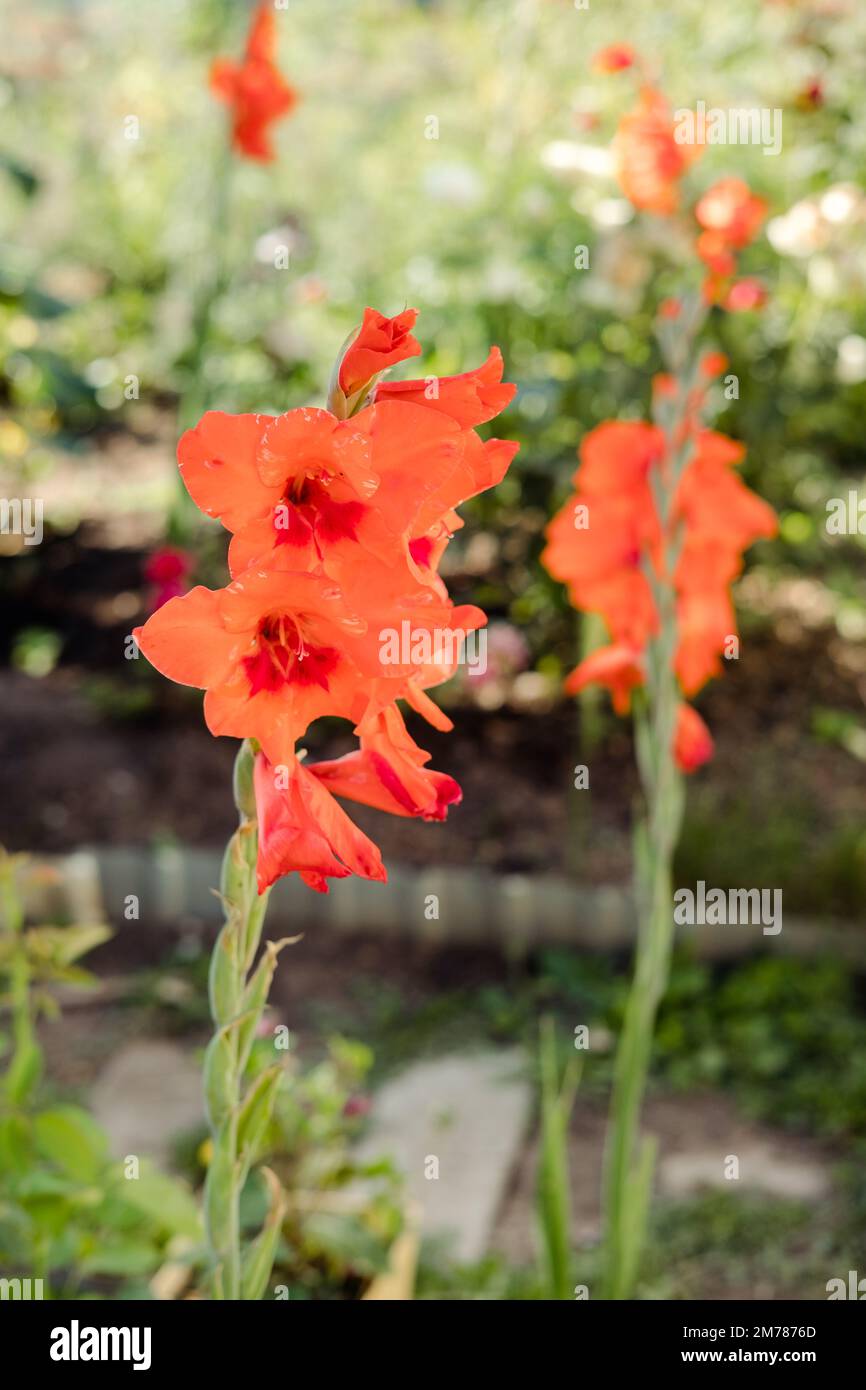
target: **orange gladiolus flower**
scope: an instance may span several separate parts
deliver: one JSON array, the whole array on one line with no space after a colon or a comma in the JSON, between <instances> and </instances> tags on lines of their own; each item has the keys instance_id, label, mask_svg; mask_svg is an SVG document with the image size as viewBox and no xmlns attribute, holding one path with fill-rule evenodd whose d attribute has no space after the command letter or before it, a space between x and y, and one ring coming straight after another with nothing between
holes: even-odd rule
<instances>
[{"instance_id":1,"label":"orange gladiolus flower","mask_svg":"<svg viewBox=\"0 0 866 1390\"><path fill-rule=\"evenodd\" d=\"M276 42L276 22L272 5L263 2L256 10L249 34L243 61L239 64L229 59L216 59L211 68L210 83L212 92L231 107L232 141L235 149L249 159L264 162L271 162L275 157L269 131L274 122L287 115L297 104L298 94L283 78L275 62Z\"/></svg>"},{"instance_id":2,"label":"orange gladiolus flower","mask_svg":"<svg viewBox=\"0 0 866 1390\"><path fill-rule=\"evenodd\" d=\"M703 287L705 301L731 310L759 307L765 297L762 289L758 294L752 287L759 282L742 280L743 289L730 283L737 267L736 254L754 240L766 215L768 205L765 200L753 194L742 178L730 177L718 181L701 197L695 208L695 219L703 229L697 239L696 247L698 255L709 271Z\"/></svg>"},{"instance_id":3,"label":"orange gladiolus flower","mask_svg":"<svg viewBox=\"0 0 866 1390\"><path fill-rule=\"evenodd\" d=\"M629 44L611 44L598 51L594 56L591 64L593 71L605 75L615 73L634 66L637 57L634 50Z\"/></svg>"},{"instance_id":4,"label":"orange gladiolus flower","mask_svg":"<svg viewBox=\"0 0 866 1390\"><path fill-rule=\"evenodd\" d=\"M704 231L697 238L696 247L698 256L714 277L722 280L734 274L737 262L735 255L722 233Z\"/></svg>"},{"instance_id":5,"label":"orange gladiolus flower","mask_svg":"<svg viewBox=\"0 0 866 1390\"><path fill-rule=\"evenodd\" d=\"M254 782L259 840L257 879L260 893L285 874L296 871L308 886L320 892L328 892L327 877L343 878L352 873L365 878L385 882L386 874L379 850L353 823L315 775L313 770L295 758L283 769L276 768L259 752L254 764Z\"/></svg>"},{"instance_id":6,"label":"orange gladiolus flower","mask_svg":"<svg viewBox=\"0 0 866 1390\"><path fill-rule=\"evenodd\" d=\"M378 675L377 639L361 616L347 608L342 592L321 575L250 570L218 592L199 586L161 607L135 635L142 651L160 672L178 683L205 689L204 714L211 733L256 738L272 762L288 763L294 755L295 744L313 720L327 713L350 717L357 686L364 673Z\"/></svg>"},{"instance_id":7,"label":"orange gladiolus flower","mask_svg":"<svg viewBox=\"0 0 866 1390\"><path fill-rule=\"evenodd\" d=\"M629 711L631 691L645 682L645 671L641 649L619 643L597 649L581 662L566 680L564 689L570 694L576 694L591 684L600 684L610 691L614 709L619 714L625 714Z\"/></svg>"},{"instance_id":8,"label":"orange gladiolus flower","mask_svg":"<svg viewBox=\"0 0 866 1390\"><path fill-rule=\"evenodd\" d=\"M427 820L445 820L449 806L458 803L462 796L459 785L451 777L426 768L430 756L418 747L409 735L395 704L369 717L358 726L361 748L341 758L316 764L312 770L332 794L402 816L420 816Z\"/></svg>"},{"instance_id":9,"label":"orange gladiolus flower","mask_svg":"<svg viewBox=\"0 0 866 1390\"><path fill-rule=\"evenodd\" d=\"M361 551L393 568L395 550L403 550L416 579L422 580L453 530L462 523L452 509L502 479L517 446L495 439L483 443L472 429L462 429L454 419L399 398L386 398L344 421L326 411L303 407L277 417L209 413L180 440L178 455L183 479L196 504L234 533L228 556L233 575L253 564L304 571L320 564L341 583L348 582L347 569L360 575L358 558ZM398 569L394 578L405 587L406 578ZM373 582L373 570L362 577L366 586Z\"/></svg>"},{"instance_id":10,"label":"orange gladiolus flower","mask_svg":"<svg viewBox=\"0 0 866 1390\"><path fill-rule=\"evenodd\" d=\"M720 180L704 193L695 206L695 217L702 228L707 232L716 234L729 248L740 250L752 242L760 229L766 215L768 204L764 199L752 193L745 181L736 177L728 177Z\"/></svg>"},{"instance_id":11,"label":"orange gladiolus flower","mask_svg":"<svg viewBox=\"0 0 866 1390\"><path fill-rule=\"evenodd\" d=\"M378 374L400 361L421 354L421 345L410 332L417 318L417 309L408 309L395 317L387 318L374 309L367 307L364 312L363 320L357 335L346 351L339 368L339 385L346 397L352 397Z\"/></svg>"},{"instance_id":12,"label":"orange gladiolus flower","mask_svg":"<svg viewBox=\"0 0 866 1390\"><path fill-rule=\"evenodd\" d=\"M568 678L565 688L573 694L594 681L610 689L617 712L627 711L631 689L642 681L642 652L659 625L647 569L664 574L671 537L679 536L678 555L672 577L676 594L678 642L673 664L684 692L691 696L720 668L720 657L737 626L728 588L741 571L743 551L757 539L775 534L777 520L771 508L747 488L733 470L745 454L742 446L725 436L689 423L685 427L692 449L676 490L665 534L656 508L651 475L668 467L664 434L656 426L638 422L606 422L585 436L574 481L577 491L548 526L548 543L541 560L553 577L567 583L571 602L579 609L600 613L609 629L613 644L591 654Z\"/></svg>"},{"instance_id":13,"label":"orange gladiolus flower","mask_svg":"<svg viewBox=\"0 0 866 1390\"><path fill-rule=\"evenodd\" d=\"M196 504L233 534L228 554L233 581L217 592L200 586L162 606L135 635L150 662L172 680L206 690L203 713L212 733L256 740L262 752L255 771L260 824L259 886L296 869L309 885L326 892L328 879L351 872L384 878L377 852L332 801L333 794L398 814L441 820L461 796L454 780L427 768L428 756L412 742L395 703L401 698L438 728L451 727L426 692L455 674L461 639L487 621L481 609L452 603L436 568L459 519L455 507L500 480L518 446L504 440L483 441L464 421L468 400L486 410L512 388L500 386L501 359L494 350L485 367L456 380L454 411L424 408L410 392L377 398L346 420L329 411L303 407L277 417L209 412L179 442L181 476ZM414 309L394 321L370 311L342 363L357 348L345 385L365 387L390 361L413 354ZM298 761L296 746L311 722L327 715L352 721L360 742L356 753L311 767Z\"/></svg>"},{"instance_id":14,"label":"orange gladiolus flower","mask_svg":"<svg viewBox=\"0 0 866 1390\"><path fill-rule=\"evenodd\" d=\"M639 209L661 215L668 215L676 211L679 204L678 182L701 153L700 146L677 142L672 118L665 97L653 87L645 86L641 91L637 107L622 118L613 145L619 182L627 198Z\"/></svg>"},{"instance_id":15,"label":"orange gladiolus flower","mask_svg":"<svg viewBox=\"0 0 866 1390\"><path fill-rule=\"evenodd\" d=\"M441 412L449 416L464 428L470 428L490 420L499 414L508 406L516 391L516 385L502 382L504 364L499 348L492 348L484 364L475 370L454 376L382 383L377 386L375 396L376 401L395 400L415 403Z\"/></svg>"}]
</instances>

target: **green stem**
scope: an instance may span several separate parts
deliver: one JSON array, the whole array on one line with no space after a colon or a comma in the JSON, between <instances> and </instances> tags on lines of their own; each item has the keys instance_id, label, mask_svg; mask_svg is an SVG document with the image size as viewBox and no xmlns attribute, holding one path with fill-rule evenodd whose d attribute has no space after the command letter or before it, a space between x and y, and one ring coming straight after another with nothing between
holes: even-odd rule
<instances>
[{"instance_id":1,"label":"green stem","mask_svg":"<svg viewBox=\"0 0 866 1390\"><path fill-rule=\"evenodd\" d=\"M652 1172L652 1148L639 1145L639 1122L649 1067L656 1014L667 985L673 936L671 869L679 776L669 751L662 754L657 779L647 788L648 818L638 826L636 837L636 894L639 918L635 968L616 1058L605 1177L606 1239L605 1295L612 1300L628 1298L636 1276L646 1228ZM670 749L671 739L655 747Z\"/></svg>"},{"instance_id":2,"label":"green stem","mask_svg":"<svg viewBox=\"0 0 866 1390\"><path fill-rule=\"evenodd\" d=\"M211 1130L212 1152L205 1188L205 1212L216 1299L237 1300L244 1297L240 1199L253 1155L242 1143L241 1126L247 1100L244 1081L250 1050L265 1006L276 955L272 947L255 972L251 971L260 945L268 894L258 895L256 881L257 827L252 790L253 750L246 741L239 751L235 767L235 798L241 820L226 849L221 888L226 917L211 958L209 990L214 1033L205 1058L205 1104Z\"/></svg>"},{"instance_id":3,"label":"green stem","mask_svg":"<svg viewBox=\"0 0 866 1390\"><path fill-rule=\"evenodd\" d=\"M655 504L668 548L662 575L648 565L647 574L659 620L659 630L647 648L646 702L635 701L635 743L646 812L635 828L635 896L637 923L635 965L616 1056L606 1152L603 1200L605 1219L605 1297L626 1300L633 1292L646 1232L656 1147L649 1138L640 1143L640 1118L651 1058L656 1016L668 984L673 938L672 865L684 809L684 785L674 759L674 739L680 694L674 667L677 644L676 595L673 578L680 539L673 524L673 505L677 487L692 447L683 429L695 373L695 343L706 314L703 304L686 301L680 333L661 340L668 367L678 378L677 398L660 422L666 436L666 456L653 478Z\"/></svg>"},{"instance_id":4,"label":"green stem","mask_svg":"<svg viewBox=\"0 0 866 1390\"><path fill-rule=\"evenodd\" d=\"M32 972L24 935L24 908L16 881L14 859L0 851L0 891L5 929L15 937L15 948L8 966L10 1009L12 1020L13 1047L3 1084L7 1102L15 1109L24 1103L38 1079L41 1068L41 1052L36 1041L31 993Z\"/></svg>"}]
</instances>

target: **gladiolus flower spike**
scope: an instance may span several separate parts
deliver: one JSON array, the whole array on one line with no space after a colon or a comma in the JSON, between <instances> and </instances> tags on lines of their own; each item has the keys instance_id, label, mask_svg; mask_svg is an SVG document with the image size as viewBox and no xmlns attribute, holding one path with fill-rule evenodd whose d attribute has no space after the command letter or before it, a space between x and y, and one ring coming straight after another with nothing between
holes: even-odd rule
<instances>
[{"instance_id":1,"label":"gladiolus flower spike","mask_svg":"<svg viewBox=\"0 0 866 1390\"><path fill-rule=\"evenodd\" d=\"M382 383L383 372L422 350L411 332L417 313L409 308L391 320L369 308L334 370L330 411L304 407L276 417L209 412L181 438L178 453L181 476L196 505L230 532L230 583L216 591L200 586L165 603L136 634L141 650L171 680L205 690L204 716L211 733L252 740L256 751L254 786L258 826L258 892L292 871L317 891L328 891L328 879L353 874L383 882L386 876L379 851L342 810L335 797L403 815L441 821L462 795L456 781L427 767L429 756L410 739L397 701L403 700L438 727L451 727L426 692L455 674L461 636L485 624L486 616L472 605L454 606L437 571L441 557L460 520L455 510L462 502L502 480L518 445L497 438L482 442L474 427L503 410L516 388L502 383L502 359L496 348L478 370L437 381ZM305 762L298 745L314 720L327 716L350 720L360 741L358 751L318 765ZM384 633L412 633L408 651L384 642Z\"/></svg>"}]
</instances>

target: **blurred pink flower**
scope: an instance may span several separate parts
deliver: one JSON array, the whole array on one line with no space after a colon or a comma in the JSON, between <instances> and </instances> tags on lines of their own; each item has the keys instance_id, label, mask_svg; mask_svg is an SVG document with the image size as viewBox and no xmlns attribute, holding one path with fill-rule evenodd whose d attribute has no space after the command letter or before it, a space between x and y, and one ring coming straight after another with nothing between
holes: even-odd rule
<instances>
[{"instance_id":1,"label":"blurred pink flower","mask_svg":"<svg viewBox=\"0 0 866 1390\"><path fill-rule=\"evenodd\" d=\"M172 598L186 593L189 587L186 579L194 567L194 558L188 553L176 547L164 546L151 553L144 567L144 578L153 586L147 611L153 612L161 607Z\"/></svg>"},{"instance_id":2,"label":"blurred pink flower","mask_svg":"<svg viewBox=\"0 0 866 1390\"><path fill-rule=\"evenodd\" d=\"M526 640L518 629L505 621L492 622L485 631L486 643L486 669L467 668L467 677L477 687L491 681L514 675L525 669L529 662L530 654Z\"/></svg>"}]
</instances>

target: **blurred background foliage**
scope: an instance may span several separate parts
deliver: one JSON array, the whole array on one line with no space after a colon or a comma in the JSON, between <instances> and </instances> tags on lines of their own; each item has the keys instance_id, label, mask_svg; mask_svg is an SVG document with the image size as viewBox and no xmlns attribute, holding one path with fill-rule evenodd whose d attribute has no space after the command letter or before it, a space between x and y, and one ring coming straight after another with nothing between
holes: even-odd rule
<instances>
[{"instance_id":1,"label":"blurred background foliage","mask_svg":"<svg viewBox=\"0 0 866 1390\"><path fill-rule=\"evenodd\" d=\"M168 535L196 552L195 580L219 582L225 546L219 528L178 515L174 452L178 431L205 407L274 412L323 399L334 356L366 303L391 313L416 304L426 374L465 371L498 342L520 395L495 428L523 445L503 485L465 508L468 524L448 553L453 591L520 630L526 649L477 700L545 711L583 640L561 590L537 565L544 524L565 495L581 436L604 417L643 415L658 360L651 327L659 302L695 276L686 209L680 227L636 215L611 176L607 151L618 120L635 99L632 75L596 76L590 58L601 45L628 37L673 106L765 107L783 112L783 149L770 158L756 145L708 147L688 178L687 205L720 176L737 173L770 202L771 220L741 268L765 279L770 298L763 312L713 317L709 334L729 356L740 398L719 401L718 425L748 444L745 478L781 512L781 538L754 551L738 595L748 642L770 627L772 640L748 669L766 676L747 697L755 716L754 791L717 786L709 770L683 850L684 870L717 851L717 826L794 880L814 797L840 795L833 835L796 888L801 907L847 913L866 900L866 846L851 804L866 753L863 535L827 536L827 502L863 482L862 423L866 401L866 124L857 116L866 63L866 14L852 1L740 0L709 13L700 0L580 8L566 0L331 0L325 25L315 0L292 0L279 15L281 68L302 96L297 112L277 129L278 161L265 167L226 158L226 115L207 90L212 56L241 51L251 6L226 0L49 2L35 10L2 0L4 48L0 63L0 457L5 489L45 496L49 536L81 538L98 522L100 543L141 553L113 585L122 592L102 624L126 633L148 597L141 573L147 551ZM33 678L71 661L94 666L79 626L56 637L45 598L33 612L22 601L0 632L2 655ZM139 718L153 703L145 670L115 669L85 682L101 714ZM1 583L14 598L59 574L35 547ZM779 772L812 759L821 768L779 804ZM590 742L611 731L612 721L590 696L581 718ZM796 650L782 671L776 639L795 644L802 633L820 632L819 651ZM821 689L819 664L843 673L847 688ZM793 678L805 693L795 708L778 691ZM766 818L772 807L771 839L749 836ZM589 270L574 268L579 246L589 248ZM736 870L713 860L720 882Z\"/></svg>"},{"instance_id":2,"label":"blurred background foliage","mask_svg":"<svg viewBox=\"0 0 866 1390\"><path fill-rule=\"evenodd\" d=\"M855 6L738 2L711 14L698 2L579 10L568 0L419 4L409 0L332 0L326 33L314 0L293 0L280 17L282 66L303 97L297 114L278 131L280 160L266 168L224 159L224 115L206 89L209 58L242 45L248 7L216 0L48 4L38 14L4 0L2 234L2 345L5 455L30 476L50 467L53 453L103 425L137 427L148 407L169 404L188 387L197 296L219 265L230 268L202 368L207 393L225 409L279 411L322 396L335 352L366 302L395 312L406 299L421 308L426 370L441 374L462 370L498 341L522 393L502 427L525 443L514 475L478 508L506 545L520 529L536 531L563 489L580 435L605 416L642 413L656 357L649 326L660 297L682 287L689 247L631 211L610 177L591 173L632 93L631 79L591 75L589 57L626 31L674 105L779 107L784 115L783 149L775 158L755 146L709 147L692 175L694 193L732 169L769 200L776 220L748 261L772 288L769 308L716 325L742 389L720 423L749 442L749 480L786 515L773 563L820 573L840 594L859 597L855 565L861 544L828 546L822 524L825 498L860 477L866 348L850 340L866 328L865 204L856 187L866 156L866 128L853 117L862 85L864 16ZM514 616L525 623L550 606L550 587L534 568L510 586ZM852 202L823 198L829 187L851 184ZM589 247L590 273L574 269L577 245ZM789 209L818 194L816 219ZM289 268L274 269L274 247L288 246ZM139 379L140 400L123 398L128 377ZM127 138L130 115L139 121L138 139ZM507 551L524 564L524 546Z\"/></svg>"}]
</instances>

